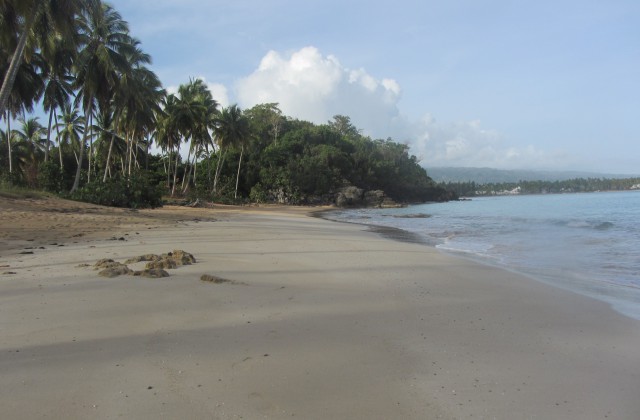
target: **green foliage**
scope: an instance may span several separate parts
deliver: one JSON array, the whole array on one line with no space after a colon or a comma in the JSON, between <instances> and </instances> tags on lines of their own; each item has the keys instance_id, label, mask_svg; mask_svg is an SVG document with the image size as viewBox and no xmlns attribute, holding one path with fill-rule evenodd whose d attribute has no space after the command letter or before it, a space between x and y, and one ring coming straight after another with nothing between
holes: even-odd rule
<instances>
[{"instance_id":1,"label":"green foliage","mask_svg":"<svg viewBox=\"0 0 640 420\"><path fill-rule=\"evenodd\" d=\"M62 193L68 188L65 181L65 175L58 162L52 161L51 161L41 163L38 170L38 184L40 188L45 191L57 193Z\"/></svg>"},{"instance_id":2,"label":"green foliage","mask_svg":"<svg viewBox=\"0 0 640 420\"><path fill-rule=\"evenodd\" d=\"M10 172L4 172L0 174L0 187L7 189L16 188L20 188L27 187L20 173L16 172L8 173Z\"/></svg>"},{"instance_id":3,"label":"green foliage","mask_svg":"<svg viewBox=\"0 0 640 420\"><path fill-rule=\"evenodd\" d=\"M627 178L619 179L597 178L578 178L574 179L557 181L525 181L513 182L480 184L475 182L458 182L440 183L442 187L455 192L459 195L468 197L498 195L518 189L520 194L572 193L577 192L612 191L628 190L640 184L640 178Z\"/></svg>"},{"instance_id":4,"label":"green foliage","mask_svg":"<svg viewBox=\"0 0 640 420\"><path fill-rule=\"evenodd\" d=\"M109 179L103 183L101 180L93 181L72 193L70 198L79 201L88 202L101 205L117 207L136 208L153 208L162 206L162 197L161 190L154 178L150 177L146 174L137 174L130 177L120 177Z\"/></svg>"}]
</instances>

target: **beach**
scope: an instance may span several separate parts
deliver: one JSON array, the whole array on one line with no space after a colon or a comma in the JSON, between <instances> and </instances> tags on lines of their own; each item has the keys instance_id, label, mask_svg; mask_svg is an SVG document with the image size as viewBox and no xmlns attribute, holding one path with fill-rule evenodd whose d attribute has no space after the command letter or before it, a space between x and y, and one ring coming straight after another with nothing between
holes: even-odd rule
<instances>
[{"instance_id":1,"label":"beach","mask_svg":"<svg viewBox=\"0 0 640 420\"><path fill-rule=\"evenodd\" d=\"M311 216L317 209L292 207L233 207L193 208L170 206L161 209L132 211L52 199L0 200L0 404L4 418L84 418L341 419L640 419L640 322L616 313L606 303L559 289L501 269L450 256L428 246L388 238L361 225L333 222ZM125 275L112 278L101 277L92 265L106 257L121 262L138 255L167 253L177 249L192 253L197 263L167 270L171 277L148 278ZM222 282L200 281L203 274L218 277Z\"/></svg>"}]
</instances>

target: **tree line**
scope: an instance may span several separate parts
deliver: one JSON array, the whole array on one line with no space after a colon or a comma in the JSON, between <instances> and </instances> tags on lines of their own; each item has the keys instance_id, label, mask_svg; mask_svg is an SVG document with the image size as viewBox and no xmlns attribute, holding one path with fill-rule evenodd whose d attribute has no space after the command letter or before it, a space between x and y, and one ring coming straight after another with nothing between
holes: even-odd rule
<instances>
[{"instance_id":1,"label":"tree line","mask_svg":"<svg viewBox=\"0 0 640 420\"><path fill-rule=\"evenodd\" d=\"M526 181L495 183L477 183L472 181L466 182L448 182L438 183L441 187L454 192L461 197L472 197L494 195L498 195L518 189L519 194L575 193L580 192L613 191L635 190L640 188L640 178L623 178L619 179L599 178L574 178L576 179L553 181Z\"/></svg>"},{"instance_id":2,"label":"tree line","mask_svg":"<svg viewBox=\"0 0 640 420\"><path fill-rule=\"evenodd\" d=\"M406 146L389 139L372 139L361 134L347 116L338 115L325 124L315 124L284 116L276 103L262 104L243 110L236 105L221 107L213 98L206 84L200 79L189 80L172 93L166 91L156 75L149 67L152 58L142 49L141 42L130 33L128 24L110 4L97 0L0 0L0 74L3 80L0 95L0 117L6 122L0 132L0 180L2 184L49 190L76 199L121 206L159 205L161 195L166 195L236 202L276 202L296 204L328 202L340 187L351 185L367 190L381 190L397 201L443 200L453 197L432 181ZM32 114L40 108L47 114L46 121L42 122Z\"/></svg>"}]
</instances>

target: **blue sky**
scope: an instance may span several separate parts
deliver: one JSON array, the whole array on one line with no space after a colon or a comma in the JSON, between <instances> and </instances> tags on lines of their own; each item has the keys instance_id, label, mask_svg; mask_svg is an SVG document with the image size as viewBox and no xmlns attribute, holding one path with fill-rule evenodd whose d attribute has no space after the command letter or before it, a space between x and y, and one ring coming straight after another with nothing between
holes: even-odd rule
<instances>
[{"instance_id":1,"label":"blue sky","mask_svg":"<svg viewBox=\"0 0 640 420\"><path fill-rule=\"evenodd\" d=\"M204 78L221 104L238 103L243 109L264 102L279 102L284 114L322 124L336 114L350 115L352 122L366 134L408 143L425 166L484 166L509 169L567 169L640 174L640 2L636 0L565 0L513 1L501 0L375 1L323 0L246 0L222 1L116 0L111 2L129 23L133 35L140 39L165 87L175 87L193 77Z\"/></svg>"}]
</instances>

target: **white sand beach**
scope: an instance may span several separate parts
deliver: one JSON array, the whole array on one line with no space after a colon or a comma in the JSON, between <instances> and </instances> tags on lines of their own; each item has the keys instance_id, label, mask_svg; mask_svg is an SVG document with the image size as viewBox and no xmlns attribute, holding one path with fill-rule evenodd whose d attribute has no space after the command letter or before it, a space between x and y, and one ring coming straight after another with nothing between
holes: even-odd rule
<instances>
[{"instance_id":1,"label":"white sand beach","mask_svg":"<svg viewBox=\"0 0 640 420\"><path fill-rule=\"evenodd\" d=\"M195 209L173 207L135 212L61 201L5 200L0 204L0 403L2 418L129 419L185 418L222 419L640 419L640 322L623 317L603 303L502 270L449 256L427 246L389 240L362 227L309 217L310 209L266 207ZM170 277L154 279L129 276L102 278L91 266L102 257L122 262L137 255L164 253L180 248L195 255L197 263L168 270ZM204 273L231 281L218 284L199 280Z\"/></svg>"}]
</instances>

